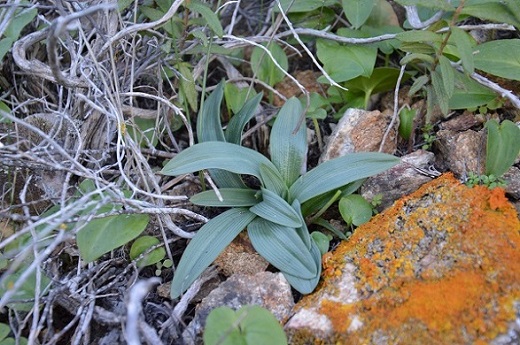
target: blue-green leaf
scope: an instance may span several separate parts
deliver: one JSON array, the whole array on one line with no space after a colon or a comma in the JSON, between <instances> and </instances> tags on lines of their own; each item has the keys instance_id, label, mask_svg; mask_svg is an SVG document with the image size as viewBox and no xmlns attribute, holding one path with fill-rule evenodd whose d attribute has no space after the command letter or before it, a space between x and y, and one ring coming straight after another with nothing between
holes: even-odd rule
<instances>
[{"instance_id":1,"label":"blue-green leaf","mask_svg":"<svg viewBox=\"0 0 520 345\"><path fill-rule=\"evenodd\" d=\"M298 199L302 203L314 197L332 190L337 189L354 181L380 173L390 168L399 163L400 159L388 154L369 152L367 153L354 153L325 162L319 165L315 168L299 178L289 189L289 194L292 200Z\"/></svg>"},{"instance_id":2,"label":"blue-green leaf","mask_svg":"<svg viewBox=\"0 0 520 345\"><path fill-rule=\"evenodd\" d=\"M256 215L243 208L235 208L226 211L218 216L212 219L202 227L188 245L179 263L174 275L171 287L171 295L172 299L179 297L200 275L217 257L220 253L256 216Z\"/></svg>"},{"instance_id":3,"label":"blue-green leaf","mask_svg":"<svg viewBox=\"0 0 520 345\"><path fill-rule=\"evenodd\" d=\"M220 113L221 104L223 96L224 81L221 81L201 106L202 106L197 118L197 134L199 142L204 142L219 141L224 142L226 141L221 122ZM212 178L217 185L222 188L244 188L245 186L240 177L228 171L213 169L209 171Z\"/></svg>"},{"instance_id":4,"label":"blue-green leaf","mask_svg":"<svg viewBox=\"0 0 520 345\"><path fill-rule=\"evenodd\" d=\"M213 207L247 207L255 205L261 200L259 196L257 198L259 191L245 188L221 188L219 191L223 200L220 201L215 192L211 190L199 193L190 198L190 202L197 205Z\"/></svg>"},{"instance_id":5,"label":"blue-green leaf","mask_svg":"<svg viewBox=\"0 0 520 345\"><path fill-rule=\"evenodd\" d=\"M311 240L309 232L304 218L301 211L301 206L298 200L294 200L294 201L291 206L292 206L294 210L296 210L300 218L302 225L301 227L296 227L296 232L301 239L309 250L311 249Z\"/></svg>"},{"instance_id":6,"label":"blue-green leaf","mask_svg":"<svg viewBox=\"0 0 520 345\"><path fill-rule=\"evenodd\" d=\"M260 167L260 174L262 183L265 188L276 193L276 194L285 199L288 193L288 188L283 179L278 171L274 166L268 166L262 164Z\"/></svg>"},{"instance_id":7,"label":"blue-green leaf","mask_svg":"<svg viewBox=\"0 0 520 345\"><path fill-rule=\"evenodd\" d=\"M313 279L318 273L318 269L311 253L300 238L296 233L293 228L286 227L269 221L262 218L257 218L248 225L248 234L253 246L257 252L273 265L285 274L285 272L291 275L304 279Z\"/></svg>"},{"instance_id":8,"label":"blue-green leaf","mask_svg":"<svg viewBox=\"0 0 520 345\"><path fill-rule=\"evenodd\" d=\"M220 116L220 109L223 96L223 88L225 84L222 80L205 101L197 117L197 135L199 142L216 141L226 141L222 127Z\"/></svg>"},{"instance_id":9,"label":"blue-green leaf","mask_svg":"<svg viewBox=\"0 0 520 345\"><path fill-rule=\"evenodd\" d=\"M290 186L300 175L302 167L306 160L307 147L306 136L306 128L305 121L301 121L304 112L300 101L296 98L292 96L284 105L279 112L271 132L270 139L270 148L271 160L278 169L287 185Z\"/></svg>"},{"instance_id":10,"label":"blue-green leaf","mask_svg":"<svg viewBox=\"0 0 520 345\"><path fill-rule=\"evenodd\" d=\"M207 169L223 169L234 173L251 175L260 178L260 165L264 164L272 169L276 170L273 164L264 156L254 150L230 143L214 141L215 142L205 142L197 144L184 150L168 162L161 172L166 175L175 176Z\"/></svg>"},{"instance_id":11,"label":"blue-green leaf","mask_svg":"<svg viewBox=\"0 0 520 345\"><path fill-rule=\"evenodd\" d=\"M250 208L249 210L259 216L274 223L291 228L296 228L302 226L301 216L283 199L275 193L266 189L262 189L262 194L263 200Z\"/></svg>"},{"instance_id":12,"label":"blue-green leaf","mask_svg":"<svg viewBox=\"0 0 520 345\"><path fill-rule=\"evenodd\" d=\"M316 267L317 267L317 272L315 276L309 279L302 278L298 276L293 275L285 271L282 271L285 277L288 281L291 286L298 291L303 294L308 294L314 291L320 279L321 273L321 253L314 240L312 240L311 253L312 258Z\"/></svg>"},{"instance_id":13,"label":"blue-green leaf","mask_svg":"<svg viewBox=\"0 0 520 345\"><path fill-rule=\"evenodd\" d=\"M242 140L242 133L245 126L253 117L258 106L263 96L263 93L260 93L245 103L238 113L232 117L228 124L225 134L226 141L232 143L240 145Z\"/></svg>"}]
</instances>

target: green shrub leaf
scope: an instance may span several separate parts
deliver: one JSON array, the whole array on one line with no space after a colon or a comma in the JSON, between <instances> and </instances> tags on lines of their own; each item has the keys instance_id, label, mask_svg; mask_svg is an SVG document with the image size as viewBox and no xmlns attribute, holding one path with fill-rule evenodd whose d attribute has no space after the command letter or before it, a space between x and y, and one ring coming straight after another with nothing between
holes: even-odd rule
<instances>
[{"instance_id":1,"label":"green shrub leaf","mask_svg":"<svg viewBox=\"0 0 520 345\"><path fill-rule=\"evenodd\" d=\"M327 40L317 40L317 54L319 59L323 64L325 70L333 80L339 83L345 81L361 76L370 77L374 68L377 55L377 48L362 46L347 46ZM326 82L326 78L320 77L318 81Z\"/></svg>"},{"instance_id":2,"label":"green shrub leaf","mask_svg":"<svg viewBox=\"0 0 520 345\"><path fill-rule=\"evenodd\" d=\"M354 28L358 28L363 25L370 15L375 4L375 0L342 0L342 4L344 12L347 18Z\"/></svg>"},{"instance_id":3,"label":"green shrub leaf","mask_svg":"<svg viewBox=\"0 0 520 345\"><path fill-rule=\"evenodd\" d=\"M223 200L220 201L215 192L211 190L199 193L190 198L190 202L197 205L212 207L247 207L252 206L260 202L260 198L257 195L259 191L246 188L221 188L219 191Z\"/></svg>"},{"instance_id":4,"label":"green shrub leaf","mask_svg":"<svg viewBox=\"0 0 520 345\"><path fill-rule=\"evenodd\" d=\"M422 30L411 30L402 32L396 34L396 39L402 42L411 42L426 43L424 42L431 43L436 42L440 43L443 39L442 36L430 31Z\"/></svg>"},{"instance_id":5,"label":"green shrub leaf","mask_svg":"<svg viewBox=\"0 0 520 345\"><path fill-rule=\"evenodd\" d=\"M304 111L300 102L296 97L291 97L280 110L273 125L270 137L270 148L271 160L281 174L287 186L289 186L300 176L303 165L306 161L307 145L307 135L305 122L301 120Z\"/></svg>"},{"instance_id":6,"label":"green shrub leaf","mask_svg":"<svg viewBox=\"0 0 520 345\"><path fill-rule=\"evenodd\" d=\"M354 153L325 162L319 165L315 168L299 178L289 189L289 193L292 200L298 199L302 203L314 197L332 190L337 189L357 180L371 176L382 172L396 165L400 160L393 156L381 153L367 152L369 153Z\"/></svg>"},{"instance_id":7,"label":"green shrub leaf","mask_svg":"<svg viewBox=\"0 0 520 345\"><path fill-rule=\"evenodd\" d=\"M444 86L442 73L439 65L435 70L431 72L431 79L433 88L435 92L436 96L437 103L442 113L446 116L449 111L449 101L448 90L446 90Z\"/></svg>"},{"instance_id":8,"label":"green shrub leaf","mask_svg":"<svg viewBox=\"0 0 520 345\"><path fill-rule=\"evenodd\" d=\"M447 100L453 95L455 82L454 79L454 70L449 61L445 56L439 56L439 64L442 82L443 84L443 88L445 91L447 98Z\"/></svg>"},{"instance_id":9,"label":"green shrub leaf","mask_svg":"<svg viewBox=\"0 0 520 345\"><path fill-rule=\"evenodd\" d=\"M451 28L452 35L451 36L457 49L465 72L469 74L474 73L474 65L473 48L474 42L470 35L467 32L455 26Z\"/></svg>"},{"instance_id":10,"label":"green shrub leaf","mask_svg":"<svg viewBox=\"0 0 520 345\"><path fill-rule=\"evenodd\" d=\"M463 109L472 108L487 104L496 98L497 96L493 91L481 85L463 73L457 73L455 75L455 87L454 92L449 101L449 109Z\"/></svg>"},{"instance_id":11,"label":"green shrub leaf","mask_svg":"<svg viewBox=\"0 0 520 345\"><path fill-rule=\"evenodd\" d=\"M506 1L486 0L484 1L468 1L462 9L461 14L467 15L484 20L489 20L500 23L505 23L513 25L520 29L520 23L518 2L514 0Z\"/></svg>"},{"instance_id":12,"label":"green shrub leaf","mask_svg":"<svg viewBox=\"0 0 520 345\"><path fill-rule=\"evenodd\" d=\"M500 125L494 120L490 120L486 123L487 133L486 171L486 175L490 175L492 174L498 177L502 176L512 165L520 152L520 130L516 124L508 120L503 121Z\"/></svg>"},{"instance_id":13,"label":"green shrub leaf","mask_svg":"<svg viewBox=\"0 0 520 345\"><path fill-rule=\"evenodd\" d=\"M77 235L77 244L82 258L87 262L91 262L97 259L101 256L129 242L141 234L147 225L149 220L149 216L145 214L130 214L128 215L116 215L92 220L81 229Z\"/></svg>"},{"instance_id":14,"label":"green shrub leaf","mask_svg":"<svg viewBox=\"0 0 520 345\"><path fill-rule=\"evenodd\" d=\"M208 7L205 3L197 0L192 0L185 2L186 7L191 11L196 12L202 15L208 25L212 30L218 37L222 37L224 33L222 26L218 17L213 11L212 9Z\"/></svg>"},{"instance_id":15,"label":"green shrub leaf","mask_svg":"<svg viewBox=\"0 0 520 345\"><path fill-rule=\"evenodd\" d=\"M288 12L286 13L307 12L312 11L319 8L324 7L328 7L336 5L338 1L336 0L300 0L296 1L292 0L280 0L280 4L283 10ZM279 11L278 6L275 6L275 11Z\"/></svg>"},{"instance_id":16,"label":"green shrub leaf","mask_svg":"<svg viewBox=\"0 0 520 345\"><path fill-rule=\"evenodd\" d=\"M227 306L219 307L211 311L207 318L203 338L205 345L236 345L240 344L257 345L269 344L270 345L287 345L287 338L278 320L267 310L259 306L245 306L236 312Z\"/></svg>"},{"instance_id":17,"label":"green shrub leaf","mask_svg":"<svg viewBox=\"0 0 520 345\"><path fill-rule=\"evenodd\" d=\"M179 297L202 273L217 257L220 252L257 216L244 208L235 208L226 211L211 220L202 227L188 245L185 250L174 275L171 287L171 295L172 299Z\"/></svg>"},{"instance_id":18,"label":"green shrub leaf","mask_svg":"<svg viewBox=\"0 0 520 345\"><path fill-rule=\"evenodd\" d=\"M288 67L288 59L282 48L276 43L272 42L267 49L278 64L283 70L277 67L271 58L261 47L254 47L251 57L251 68L258 78L271 86L273 86L285 77L284 71L287 71Z\"/></svg>"},{"instance_id":19,"label":"green shrub leaf","mask_svg":"<svg viewBox=\"0 0 520 345\"><path fill-rule=\"evenodd\" d=\"M477 46L474 52L474 60L475 68L494 75L507 79L520 80L520 39L504 39L502 40L490 41Z\"/></svg>"},{"instance_id":20,"label":"green shrub leaf","mask_svg":"<svg viewBox=\"0 0 520 345\"><path fill-rule=\"evenodd\" d=\"M323 255L327 252L328 252L330 244L330 239L333 237L330 237L318 231L314 231L311 235L312 238L319 250L321 255Z\"/></svg>"},{"instance_id":21,"label":"green shrub leaf","mask_svg":"<svg viewBox=\"0 0 520 345\"><path fill-rule=\"evenodd\" d=\"M266 189L262 189L262 194L263 200L252 207L249 210L259 216L274 223L291 228L301 227L302 225L301 219L298 213L283 199L275 193Z\"/></svg>"},{"instance_id":22,"label":"green shrub leaf","mask_svg":"<svg viewBox=\"0 0 520 345\"><path fill-rule=\"evenodd\" d=\"M253 246L258 253L274 266L284 273L286 272L291 275L304 279L311 279L316 276L318 269L311 253L297 234L293 228L286 227L269 221L262 218L257 218L248 225L248 234Z\"/></svg>"}]
</instances>

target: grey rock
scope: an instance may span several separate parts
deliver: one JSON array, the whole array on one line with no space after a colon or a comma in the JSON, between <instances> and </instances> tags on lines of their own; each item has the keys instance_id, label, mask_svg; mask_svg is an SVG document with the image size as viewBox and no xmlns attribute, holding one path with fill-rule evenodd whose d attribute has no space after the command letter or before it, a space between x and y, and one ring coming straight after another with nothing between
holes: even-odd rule
<instances>
[{"instance_id":1,"label":"grey rock","mask_svg":"<svg viewBox=\"0 0 520 345\"><path fill-rule=\"evenodd\" d=\"M434 145L439 150L440 154L437 164L451 171L459 178L465 179L469 172L474 172L478 174L484 173L485 169L485 135L483 130L478 132L471 130L467 130L462 132L458 132L450 130L439 130L437 133L437 140Z\"/></svg>"},{"instance_id":2,"label":"grey rock","mask_svg":"<svg viewBox=\"0 0 520 345\"><path fill-rule=\"evenodd\" d=\"M234 274L213 291L197 306L194 318L183 333L183 338L186 344L197 344L201 343L201 337L205 324L206 319L210 312L217 307L224 306L237 310L246 305L259 305L271 311L278 320L285 321L289 316L294 304L290 286L287 281L281 273L261 272L254 275Z\"/></svg>"},{"instance_id":3,"label":"grey rock","mask_svg":"<svg viewBox=\"0 0 520 345\"><path fill-rule=\"evenodd\" d=\"M368 200L372 200L377 194L382 196L381 204L377 208L379 212L388 207L396 200L403 196L413 192L425 183L430 181L437 173L433 167L435 157L433 153L425 150L418 150L402 157L400 163L392 168L382 173L367 179L361 188L361 195Z\"/></svg>"}]
</instances>

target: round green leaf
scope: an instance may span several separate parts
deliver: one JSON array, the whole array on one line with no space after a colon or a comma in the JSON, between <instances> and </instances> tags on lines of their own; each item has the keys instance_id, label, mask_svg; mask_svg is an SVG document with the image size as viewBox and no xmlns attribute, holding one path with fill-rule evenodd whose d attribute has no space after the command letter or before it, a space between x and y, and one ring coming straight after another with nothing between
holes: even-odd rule
<instances>
[{"instance_id":1,"label":"round green leaf","mask_svg":"<svg viewBox=\"0 0 520 345\"><path fill-rule=\"evenodd\" d=\"M209 315L206 321L206 325L203 337L204 345L236 345L240 344L255 345L261 345L265 344L276 345L283 345L287 344L287 339L285 334L277 319L267 310L259 306L245 306L237 312L228 307L220 307L213 310Z\"/></svg>"},{"instance_id":2,"label":"round green leaf","mask_svg":"<svg viewBox=\"0 0 520 345\"><path fill-rule=\"evenodd\" d=\"M142 236L135 240L131 247L129 255L132 260L136 259L138 257L145 252L151 247L156 245L160 243L159 239L152 236ZM139 267L143 267L154 264L164 259L166 252L162 246L153 250L144 257L137 262Z\"/></svg>"},{"instance_id":3,"label":"round green leaf","mask_svg":"<svg viewBox=\"0 0 520 345\"><path fill-rule=\"evenodd\" d=\"M370 204L360 195L355 194L351 194L340 199L339 206L339 210L343 218L349 225L353 225L358 226L369 221L372 216L372 208Z\"/></svg>"},{"instance_id":4,"label":"round green leaf","mask_svg":"<svg viewBox=\"0 0 520 345\"><path fill-rule=\"evenodd\" d=\"M315 231L311 233L312 240L313 239L317 246L321 254L322 255L324 255L327 251L328 253L331 237L326 235L321 232L317 231Z\"/></svg>"}]
</instances>

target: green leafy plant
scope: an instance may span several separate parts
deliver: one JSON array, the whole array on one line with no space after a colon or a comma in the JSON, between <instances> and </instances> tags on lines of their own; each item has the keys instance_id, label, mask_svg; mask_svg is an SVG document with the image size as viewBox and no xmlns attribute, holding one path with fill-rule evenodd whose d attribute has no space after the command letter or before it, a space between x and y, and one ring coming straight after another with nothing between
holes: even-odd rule
<instances>
[{"instance_id":1,"label":"green leafy plant","mask_svg":"<svg viewBox=\"0 0 520 345\"><path fill-rule=\"evenodd\" d=\"M81 227L77 234L77 243L82 259L88 262L92 262L110 251L126 244L134 239L142 233L148 224L149 218L148 214L117 214L88 220L83 220L77 223L64 224L65 228L71 229L77 226ZM100 207L94 205L87 207L76 215L82 219L88 219L92 215L97 216L122 210L122 205L114 203L109 203ZM87 179L80 184L76 193L68 202L68 204L91 192L96 191L97 187L93 181ZM91 197L91 201L99 201L103 198L110 198L106 192L100 191ZM61 210L58 204L47 211L43 216L48 216ZM128 197L131 193L128 191L122 191Z\"/></svg>"},{"instance_id":2,"label":"green leafy plant","mask_svg":"<svg viewBox=\"0 0 520 345\"><path fill-rule=\"evenodd\" d=\"M468 187L473 187L477 185L482 185L487 187L491 189L498 187L506 187L506 181L502 178L496 176L492 174L488 175L480 175L473 172L469 172L467 179L465 183Z\"/></svg>"},{"instance_id":3,"label":"green leafy plant","mask_svg":"<svg viewBox=\"0 0 520 345\"><path fill-rule=\"evenodd\" d=\"M267 310L259 306L245 306L236 312L232 309L228 307L219 307L211 311L206 320L206 324L203 336L204 345L239 345L243 344L254 345L270 344L275 345L283 345L287 344L287 338L278 320Z\"/></svg>"},{"instance_id":4,"label":"green leafy plant","mask_svg":"<svg viewBox=\"0 0 520 345\"><path fill-rule=\"evenodd\" d=\"M277 43L270 43L266 48L270 53L272 55L273 59L269 57L265 50L259 47L255 47L251 55L251 67L257 78L271 86L273 86L284 78L284 71L287 71L288 67L288 60L286 55L282 48ZM278 65L275 64L275 60Z\"/></svg>"},{"instance_id":5,"label":"green leafy plant","mask_svg":"<svg viewBox=\"0 0 520 345\"><path fill-rule=\"evenodd\" d=\"M520 151L520 130L516 124L508 120L503 121L500 125L496 120L490 120L486 122L487 134L486 157L486 175L494 175L498 177L502 176L512 165L518 156Z\"/></svg>"},{"instance_id":6,"label":"green leafy plant","mask_svg":"<svg viewBox=\"0 0 520 345\"><path fill-rule=\"evenodd\" d=\"M14 344L24 345L28 344L28 339L24 337L20 337L18 344L15 338L9 337L10 329L8 325L3 323L0 323L0 345L16 345Z\"/></svg>"},{"instance_id":7,"label":"green leafy plant","mask_svg":"<svg viewBox=\"0 0 520 345\"><path fill-rule=\"evenodd\" d=\"M426 124L421 128L422 134L422 138L424 143L422 147L423 150L427 150L431 149L433 144L437 138L435 134L434 133L434 126L431 124Z\"/></svg>"},{"instance_id":8,"label":"green leafy plant","mask_svg":"<svg viewBox=\"0 0 520 345\"><path fill-rule=\"evenodd\" d=\"M15 11L6 29L3 33L3 36L0 32L0 60L2 60L6 54L11 48L14 43L19 37L24 27L28 25L36 16L38 12L35 7L25 8L21 7ZM5 15L11 10L10 6L0 8L0 18L5 18ZM29 3L23 1L19 4L27 5Z\"/></svg>"},{"instance_id":9,"label":"green leafy plant","mask_svg":"<svg viewBox=\"0 0 520 345\"><path fill-rule=\"evenodd\" d=\"M34 299L37 284L36 272L31 272L19 289L17 289L7 305L10 308L20 311L30 311L34 306L33 298ZM26 263L22 264L15 272L7 276L2 276L2 280L0 286L0 296L2 296L8 291L13 289L14 285L18 280L23 273L24 275L29 265L26 259ZM46 275L42 274L39 281L39 289L41 294L46 294L47 290L51 283L51 281Z\"/></svg>"},{"instance_id":10,"label":"green leafy plant","mask_svg":"<svg viewBox=\"0 0 520 345\"><path fill-rule=\"evenodd\" d=\"M325 162L305 174L301 174L307 151L306 128L300 120L304 113L299 99L290 98L279 112L271 130L270 145L271 160L257 152L239 145L241 130L230 131L233 127L238 129L243 127L229 124L225 133L219 122L220 116L213 116L213 123L207 118L198 123L197 130L203 141L183 151L167 163L161 173L174 176L208 169L220 189L202 192L192 197L190 202L205 206L232 207L204 225L187 247L178 266L172 282L171 294L174 299L188 288L191 284L231 241L246 227L252 243L257 252L282 272L293 287L304 294L312 292L319 280L321 269L321 255L317 244L309 234L302 212L301 205L325 193L334 191L348 184L383 171L395 165L399 160L392 156L379 153L357 153ZM256 178L262 186L258 190L247 187L242 181L241 175L250 175ZM218 100L213 93L208 99L208 103ZM229 178L222 178L221 172L226 173ZM245 121L237 119L241 124ZM213 141L205 141L213 137Z\"/></svg>"},{"instance_id":11,"label":"green leafy plant","mask_svg":"<svg viewBox=\"0 0 520 345\"><path fill-rule=\"evenodd\" d=\"M159 263L159 262L165 258L166 252L163 247L156 248L150 251L152 247L157 245L161 242L156 237L150 236L141 236L135 240L131 247L129 255L132 260L139 259L137 262L138 267L143 267ZM144 257L139 258L142 255Z\"/></svg>"},{"instance_id":12,"label":"green leafy plant","mask_svg":"<svg viewBox=\"0 0 520 345\"><path fill-rule=\"evenodd\" d=\"M358 194L351 194L342 198L341 198L338 205L340 213L346 223L350 226L358 226L363 224L369 221L373 214L373 206L364 198Z\"/></svg>"},{"instance_id":13,"label":"green leafy plant","mask_svg":"<svg viewBox=\"0 0 520 345\"><path fill-rule=\"evenodd\" d=\"M481 175L471 172L469 173L465 184L471 187L478 185L484 185L491 189L497 187L504 187L506 183L502 176L513 164L520 152L520 130L516 124L508 120L503 121L500 125L496 120L488 120L485 125L487 129L486 154L486 162L485 173Z\"/></svg>"}]
</instances>

